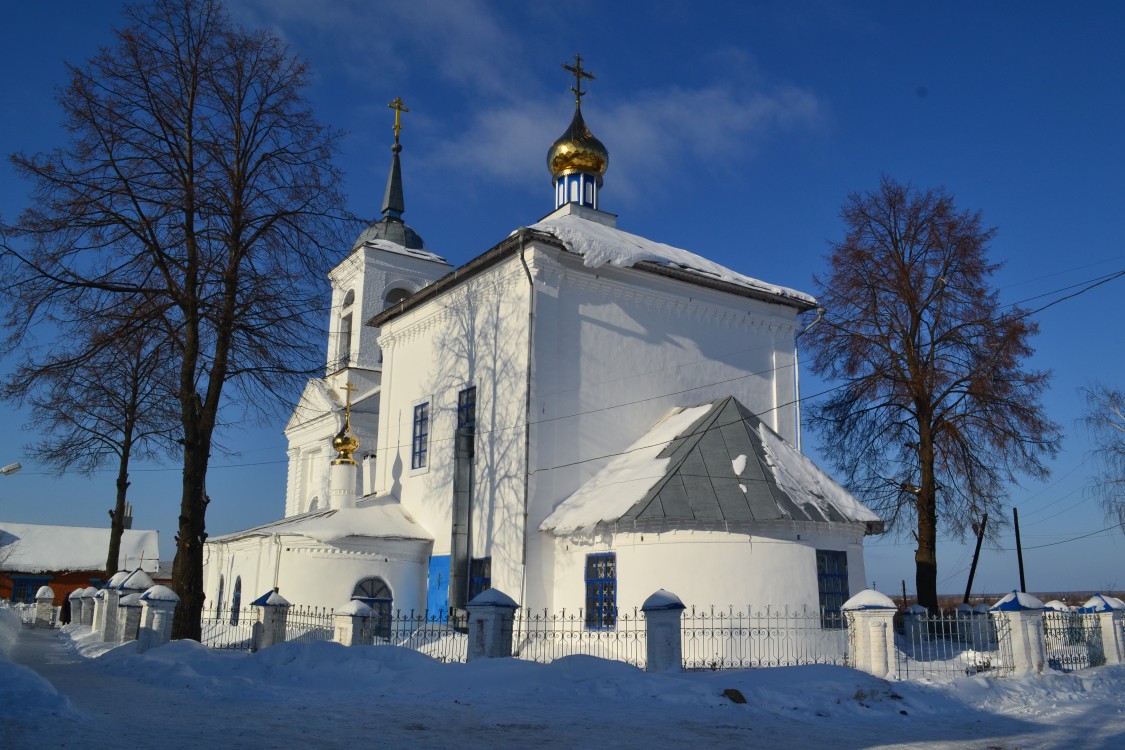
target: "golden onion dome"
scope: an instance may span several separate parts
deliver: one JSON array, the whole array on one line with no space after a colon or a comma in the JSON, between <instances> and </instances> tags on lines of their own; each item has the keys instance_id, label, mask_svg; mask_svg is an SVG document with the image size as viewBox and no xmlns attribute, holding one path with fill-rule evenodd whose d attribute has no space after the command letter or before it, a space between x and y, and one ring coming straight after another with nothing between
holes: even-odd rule
<instances>
[{"instance_id":1,"label":"golden onion dome","mask_svg":"<svg viewBox=\"0 0 1125 750\"><path fill-rule=\"evenodd\" d=\"M335 437L332 441L333 449L337 451L338 455L336 462L351 462L353 453L359 448L360 442L358 438L351 432L350 423L346 422L344 427Z\"/></svg>"},{"instance_id":2,"label":"golden onion dome","mask_svg":"<svg viewBox=\"0 0 1125 750\"><path fill-rule=\"evenodd\" d=\"M576 108L571 124L561 137L556 140L549 149L547 160L548 168L554 178L573 173L583 173L595 175L600 178L607 169L609 156L606 148L591 132L583 120L580 108Z\"/></svg>"}]
</instances>

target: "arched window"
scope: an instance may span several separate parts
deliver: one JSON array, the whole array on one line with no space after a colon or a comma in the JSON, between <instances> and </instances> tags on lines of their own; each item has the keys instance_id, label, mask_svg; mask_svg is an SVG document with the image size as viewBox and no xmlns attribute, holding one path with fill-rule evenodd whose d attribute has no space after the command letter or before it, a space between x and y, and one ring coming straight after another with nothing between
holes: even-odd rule
<instances>
[{"instance_id":1,"label":"arched window","mask_svg":"<svg viewBox=\"0 0 1125 750\"><path fill-rule=\"evenodd\" d=\"M224 583L224 576L220 575L218 590L216 599L215 614L216 617L220 616L223 609Z\"/></svg>"},{"instance_id":2,"label":"arched window","mask_svg":"<svg viewBox=\"0 0 1125 750\"><path fill-rule=\"evenodd\" d=\"M378 577L369 577L361 580L356 584L351 598L365 603L374 610L374 635L381 638L389 639L391 635L391 616L393 600L392 593L385 581Z\"/></svg>"},{"instance_id":3,"label":"arched window","mask_svg":"<svg viewBox=\"0 0 1125 750\"><path fill-rule=\"evenodd\" d=\"M384 305L384 309L388 309L409 297L412 293L409 289L401 288L396 288L389 291L386 295Z\"/></svg>"},{"instance_id":4,"label":"arched window","mask_svg":"<svg viewBox=\"0 0 1125 750\"><path fill-rule=\"evenodd\" d=\"M345 308L349 307L353 304L355 296L354 290L350 289L346 292L342 302L342 307Z\"/></svg>"},{"instance_id":5,"label":"arched window","mask_svg":"<svg viewBox=\"0 0 1125 750\"><path fill-rule=\"evenodd\" d=\"M241 601L241 577L238 575L234 586L231 605L231 614L230 625L237 625L239 620Z\"/></svg>"},{"instance_id":6,"label":"arched window","mask_svg":"<svg viewBox=\"0 0 1125 750\"><path fill-rule=\"evenodd\" d=\"M312 512L318 510L318 496L315 496L309 501L308 512Z\"/></svg>"}]
</instances>

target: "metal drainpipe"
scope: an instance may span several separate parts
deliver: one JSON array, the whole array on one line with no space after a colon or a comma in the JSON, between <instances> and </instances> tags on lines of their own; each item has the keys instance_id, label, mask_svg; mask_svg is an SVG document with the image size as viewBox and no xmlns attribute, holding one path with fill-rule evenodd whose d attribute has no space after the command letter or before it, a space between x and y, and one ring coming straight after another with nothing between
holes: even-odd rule
<instances>
[{"instance_id":1,"label":"metal drainpipe","mask_svg":"<svg viewBox=\"0 0 1125 750\"><path fill-rule=\"evenodd\" d=\"M279 570L282 547L278 533L274 533L272 536L277 549L275 561L275 568L273 578L273 583L271 588L275 591L278 591L279 579Z\"/></svg>"},{"instance_id":2,"label":"metal drainpipe","mask_svg":"<svg viewBox=\"0 0 1125 750\"><path fill-rule=\"evenodd\" d=\"M532 369L535 293L534 282L525 257L525 242L528 231L528 227L521 227L517 230L520 247L520 259L529 283L527 350L527 361L525 391L525 460L523 503L523 528L520 597L519 603L523 605L526 601L526 579L528 536L528 516L530 473L531 413L532 403L531 389L532 383Z\"/></svg>"},{"instance_id":3,"label":"metal drainpipe","mask_svg":"<svg viewBox=\"0 0 1125 750\"><path fill-rule=\"evenodd\" d=\"M798 347L797 342L800 336L805 333L822 320L826 311L824 307L817 307L817 318L803 329L797 332L794 337L794 392L796 423L796 447L798 452L802 452L801 407L801 402L799 384L799 368Z\"/></svg>"}]
</instances>

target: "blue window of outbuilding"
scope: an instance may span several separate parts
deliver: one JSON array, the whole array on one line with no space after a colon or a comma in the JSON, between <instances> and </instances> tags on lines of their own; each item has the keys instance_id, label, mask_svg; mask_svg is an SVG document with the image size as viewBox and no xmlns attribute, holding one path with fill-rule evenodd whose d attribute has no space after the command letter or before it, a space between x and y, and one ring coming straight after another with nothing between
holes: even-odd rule
<instances>
[{"instance_id":1,"label":"blue window of outbuilding","mask_svg":"<svg viewBox=\"0 0 1125 750\"><path fill-rule=\"evenodd\" d=\"M430 417L429 412L429 401L414 406L411 469L426 468L428 460L428 441Z\"/></svg>"},{"instance_id":2,"label":"blue window of outbuilding","mask_svg":"<svg viewBox=\"0 0 1125 750\"><path fill-rule=\"evenodd\" d=\"M841 614L841 606L850 598L849 589L846 551L816 550L819 600L823 628L842 628L844 624Z\"/></svg>"},{"instance_id":3,"label":"blue window of outbuilding","mask_svg":"<svg viewBox=\"0 0 1125 750\"><path fill-rule=\"evenodd\" d=\"M587 554L585 571L586 603L585 626L590 629L614 629L616 624L616 553Z\"/></svg>"},{"instance_id":4,"label":"blue window of outbuilding","mask_svg":"<svg viewBox=\"0 0 1125 750\"><path fill-rule=\"evenodd\" d=\"M34 597L40 587L48 584L51 579L49 576L13 576L11 579L13 585L11 599L12 603L34 603Z\"/></svg>"}]
</instances>

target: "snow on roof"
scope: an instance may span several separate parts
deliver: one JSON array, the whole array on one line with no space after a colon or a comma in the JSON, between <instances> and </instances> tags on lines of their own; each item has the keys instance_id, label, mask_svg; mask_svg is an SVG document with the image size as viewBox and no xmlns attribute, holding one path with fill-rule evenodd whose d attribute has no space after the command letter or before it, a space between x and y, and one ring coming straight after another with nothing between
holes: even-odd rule
<instances>
[{"instance_id":1,"label":"snow on roof","mask_svg":"<svg viewBox=\"0 0 1125 750\"><path fill-rule=\"evenodd\" d=\"M686 608L681 599L676 595L664 589L660 589L648 597L643 603L641 608L643 612L669 610L682 610Z\"/></svg>"},{"instance_id":2,"label":"snow on roof","mask_svg":"<svg viewBox=\"0 0 1125 750\"><path fill-rule=\"evenodd\" d=\"M601 522L615 520L644 498L655 482L664 476L672 457L659 457L670 442L709 412L711 405L706 404L686 409L676 408L663 417L656 425L556 508L541 524L540 529L545 531L570 532L592 528Z\"/></svg>"},{"instance_id":3,"label":"snow on roof","mask_svg":"<svg viewBox=\"0 0 1125 750\"><path fill-rule=\"evenodd\" d=\"M6 572L35 573L53 571L95 571L104 569L110 540L110 529L104 528L62 526L0 522L0 547L7 556L0 565ZM119 563L121 567L138 568L151 572L157 571L159 553L158 532L154 530L129 530L124 531L121 541Z\"/></svg>"},{"instance_id":4,"label":"snow on roof","mask_svg":"<svg viewBox=\"0 0 1125 750\"><path fill-rule=\"evenodd\" d=\"M391 498L386 498L383 502L369 505L362 508L352 508L321 510L282 519L256 527L213 538L209 541L228 541L249 536L270 536L274 534L288 534L304 536L325 544L333 544L349 537L362 537L429 541L433 539L432 535L405 512L399 503Z\"/></svg>"},{"instance_id":5,"label":"snow on roof","mask_svg":"<svg viewBox=\"0 0 1125 750\"><path fill-rule=\"evenodd\" d=\"M587 532L600 523L616 522L634 525L645 523L691 525L703 523L745 523L782 520L865 524L869 533L877 533L882 521L731 396L704 404L671 411L655 426L554 509L538 528L561 535Z\"/></svg>"},{"instance_id":6,"label":"snow on roof","mask_svg":"<svg viewBox=\"0 0 1125 750\"><path fill-rule=\"evenodd\" d=\"M682 270L703 278L725 282L774 296L798 301L804 305L816 306L816 299L810 295L791 289L774 285L746 276L686 250L680 249L572 215L564 215L550 218L533 225L532 229L550 234L560 240L573 252L583 257L585 267L594 268L607 264L619 267L632 267L647 261L658 265Z\"/></svg>"},{"instance_id":7,"label":"snow on roof","mask_svg":"<svg viewBox=\"0 0 1125 750\"><path fill-rule=\"evenodd\" d=\"M803 497L811 497L821 509L827 511L831 506L851 521L880 522L880 518L823 471L809 458L797 450L762 422L757 430L764 446L766 457L772 469L777 485L796 501Z\"/></svg>"},{"instance_id":8,"label":"snow on roof","mask_svg":"<svg viewBox=\"0 0 1125 750\"><path fill-rule=\"evenodd\" d=\"M1025 592L1013 591L1005 596L992 606L991 611L998 611L1043 610L1045 607L1044 603L1036 597Z\"/></svg>"},{"instance_id":9,"label":"snow on roof","mask_svg":"<svg viewBox=\"0 0 1125 750\"><path fill-rule=\"evenodd\" d=\"M1125 610L1125 603L1115 597L1099 594L1095 594L1084 603L1077 611L1085 613L1098 612L1104 612L1116 610Z\"/></svg>"},{"instance_id":10,"label":"snow on roof","mask_svg":"<svg viewBox=\"0 0 1125 750\"><path fill-rule=\"evenodd\" d=\"M166 586L162 585L153 585L139 597L144 601L154 601L179 602L180 598L173 590Z\"/></svg>"},{"instance_id":11,"label":"snow on roof","mask_svg":"<svg viewBox=\"0 0 1125 750\"><path fill-rule=\"evenodd\" d=\"M364 245L397 254L448 265L448 262L442 257L426 250L408 248L391 241L383 239L369 239L362 243Z\"/></svg>"}]
</instances>

